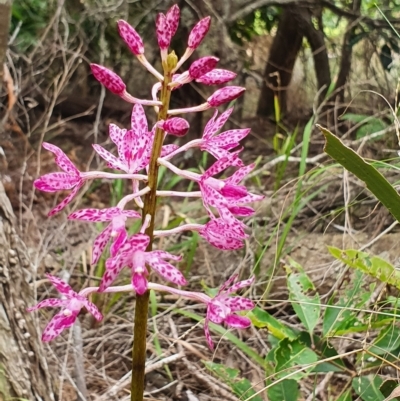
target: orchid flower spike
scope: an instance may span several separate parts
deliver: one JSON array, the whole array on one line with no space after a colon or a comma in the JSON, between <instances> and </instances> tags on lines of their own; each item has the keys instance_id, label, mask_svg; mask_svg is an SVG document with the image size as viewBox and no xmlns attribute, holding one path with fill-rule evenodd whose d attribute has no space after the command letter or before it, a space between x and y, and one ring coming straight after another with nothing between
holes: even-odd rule
<instances>
[{"instance_id":1,"label":"orchid flower spike","mask_svg":"<svg viewBox=\"0 0 400 401\"><path fill-rule=\"evenodd\" d=\"M249 327L251 324L251 320L244 316L237 315L236 312L243 311L248 311L253 309L256 305L250 299L236 296L230 298L230 294L234 293L243 288L250 286L254 281L255 277L232 284L239 277L236 274L223 284L215 297L211 299L207 305L207 311L205 323L204 325L205 335L210 348L213 349L213 343L209 329L209 323L210 321L216 324L221 324L225 323L228 326L233 328L242 329Z\"/></svg>"},{"instance_id":2,"label":"orchid flower spike","mask_svg":"<svg viewBox=\"0 0 400 401\"><path fill-rule=\"evenodd\" d=\"M156 273L168 281L178 285L186 285L187 281L179 270L163 259L168 259L176 261L180 261L182 257L173 255L167 252L161 250L146 252L150 239L147 235L139 233L128 239L117 256L109 258L106 262L106 271L99 286L99 292L102 292L110 286L120 272L125 266L130 268L132 272L132 284L136 292L141 296L147 289L147 277L149 273L147 269L146 265L150 266Z\"/></svg>"},{"instance_id":3,"label":"orchid flower spike","mask_svg":"<svg viewBox=\"0 0 400 401\"><path fill-rule=\"evenodd\" d=\"M103 317L96 306L85 297L75 292L68 284L56 277L48 274L46 276L57 290L64 298L52 298L46 299L40 302L35 306L26 309L29 312L36 310L40 308L49 307L62 307L61 312L57 313L50 321L42 333L42 341L47 342L52 340L60 334L63 330L72 326L76 320L80 310L84 307L93 315L96 320L100 321Z\"/></svg>"}]
</instances>

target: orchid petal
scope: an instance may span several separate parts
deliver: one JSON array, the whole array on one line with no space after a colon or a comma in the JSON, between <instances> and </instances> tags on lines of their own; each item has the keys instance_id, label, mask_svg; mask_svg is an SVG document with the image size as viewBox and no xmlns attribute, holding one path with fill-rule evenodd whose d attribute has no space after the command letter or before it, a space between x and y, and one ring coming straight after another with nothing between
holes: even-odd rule
<instances>
[{"instance_id":1,"label":"orchid petal","mask_svg":"<svg viewBox=\"0 0 400 401\"><path fill-rule=\"evenodd\" d=\"M42 334L42 341L47 342L52 340L59 335L60 335L63 330L68 328L72 326L76 320L78 314L74 314L66 316L63 311L61 311L54 316L50 321L44 330Z\"/></svg>"},{"instance_id":2,"label":"orchid petal","mask_svg":"<svg viewBox=\"0 0 400 401\"><path fill-rule=\"evenodd\" d=\"M80 174L79 170L77 169L71 161L61 149L56 146L49 143L43 142L42 146L47 150L51 151L55 156L55 161L58 166L63 170L68 173L72 175L79 176Z\"/></svg>"},{"instance_id":3,"label":"orchid petal","mask_svg":"<svg viewBox=\"0 0 400 401\"><path fill-rule=\"evenodd\" d=\"M251 324L251 320L248 318L243 316L233 315L233 314L226 317L225 322L228 326L235 328L240 329L248 328Z\"/></svg>"},{"instance_id":4,"label":"orchid petal","mask_svg":"<svg viewBox=\"0 0 400 401\"><path fill-rule=\"evenodd\" d=\"M94 241L93 245L92 256L92 260L91 264L96 264L99 260L106 246L109 241L111 236L112 226L108 225L96 238Z\"/></svg>"},{"instance_id":5,"label":"orchid petal","mask_svg":"<svg viewBox=\"0 0 400 401\"><path fill-rule=\"evenodd\" d=\"M53 298L48 298L50 299L45 299L38 303L37 305L27 308L26 311L31 312L41 308L48 307L61 307L65 306L68 302L69 301L65 299Z\"/></svg>"},{"instance_id":6,"label":"orchid petal","mask_svg":"<svg viewBox=\"0 0 400 401\"><path fill-rule=\"evenodd\" d=\"M84 184L83 180L80 180L75 187L67 197L59 204L48 213L48 217L52 216L60 211L64 208L71 202L78 192L83 185Z\"/></svg>"},{"instance_id":7,"label":"orchid petal","mask_svg":"<svg viewBox=\"0 0 400 401\"><path fill-rule=\"evenodd\" d=\"M230 297L225 299L224 302L231 310L233 312L241 311L250 310L254 309L255 305L254 302L247 298L236 296L238 297Z\"/></svg>"}]
</instances>

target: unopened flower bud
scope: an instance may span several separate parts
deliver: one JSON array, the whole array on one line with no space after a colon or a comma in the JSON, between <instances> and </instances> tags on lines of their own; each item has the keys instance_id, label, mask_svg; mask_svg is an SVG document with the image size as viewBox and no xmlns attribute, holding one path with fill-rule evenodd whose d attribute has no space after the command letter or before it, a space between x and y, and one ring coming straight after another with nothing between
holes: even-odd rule
<instances>
[{"instance_id":1,"label":"unopened flower bud","mask_svg":"<svg viewBox=\"0 0 400 401\"><path fill-rule=\"evenodd\" d=\"M139 55L144 54L144 45L142 40L140 36L134 28L124 20L118 20L118 27L119 33L121 37L125 42L129 48L135 55Z\"/></svg>"},{"instance_id":2,"label":"unopened flower bud","mask_svg":"<svg viewBox=\"0 0 400 401\"><path fill-rule=\"evenodd\" d=\"M203 57L197 60L192 63L189 69L189 73L190 77L192 80L197 79L206 74L214 69L217 64L219 60L219 59L215 57L207 56L208 57Z\"/></svg>"},{"instance_id":3,"label":"unopened flower bud","mask_svg":"<svg viewBox=\"0 0 400 401\"><path fill-rule=\"evenodd\" d=\"M170 31L170 37L172 38L175 34L177 30L179 24L180 12L179 6L175 4L167 11L166 15L166 19L168 23Z\"/></svg>"},{"instance_id":4,"label":"unopened flower bud","mask_svg":"<svg viewBox=\"0 0 400 401\"><path fill-rule=\"evenodd\" d=\"M203 75L197 79L196 78L196 82L201 83L207 85L218 85L226 83L236 78L237 74L228 70L220 69L213 69L213 70Z\"/></svg>"},{"instance_id":5,"label":"unopened flower bud","mask_svg":"<svg viewBox=\"0 0 400 401\"><path fill-rule=\"evenodd\" d=\"M173 117L163 121L159 121L157 124L160 128L172 135L180 137L183 136L188 132L189 128L189 124L185 119L178 117Z\"/></svg>"},{"instance_id":6,"label":"unopened flower bud","mask_svg":"<svg viewBox=\"0 0 400 401\"><path fill-rule=\"evenodd\" d=\"M156 31L158 43L161 50L166 50L169 48L171 40L171 34L169 25L166 17L164 14L160 13L157 17L156 22Z\"/></svg>"},{"instance_id":7,"label":"unopened flower bud","mask_svg":"<svg viewBox=\"0 0 400 401\"><path fill-rule=\"evenodd\" d=\"M114 93L118 95L122 95L126 90L126 86L122 80L117 74L110 70L105 67L95 64L90 64L91 70L95 78L109 90Z\"/></svg>"},{"instance_id":8,"label":"unopened flower bud","mask_svg":"<svg viewBox=\"0 0 400 401\"><path fill-rule=\"evenodd\" d=\"M239 97L245 90L246 89L242 87L232 86L228 86L218 90L212 95L207 99L207 103L212 107L217 107L223 104L231 101Z\"/></svg>"},{"instance_id":9,"label":"unopened flower bud","mask_svg":"<svg viewBox=\"0 0 400 401\"><path fill-rule=\"evenodd\" d=\"M211 19L210 17L206 17L201 20L194 26L189 35L188 42L188 47L191 49L196 49L200 44L206 35L210 27Z\"/></svg>"}]
</instances>

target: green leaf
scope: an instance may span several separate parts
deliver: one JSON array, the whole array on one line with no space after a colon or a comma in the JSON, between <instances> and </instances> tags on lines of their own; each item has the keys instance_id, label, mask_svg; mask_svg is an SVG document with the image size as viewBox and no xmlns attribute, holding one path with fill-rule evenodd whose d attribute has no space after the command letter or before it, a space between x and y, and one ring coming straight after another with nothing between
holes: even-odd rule
<instances>
[{"instance_id":1,"label":"green leaf","mask_svg":"<svg viewBox=\"0 0 400 401\"><path fill-rule=\"evenodd\" d=\"M388 379L390 380L385 380L382 384L379 389L384 396L387 397L384 401L391 401L391 400L395 401L399 401L400 399L400 387L398 381L399 380L392 379Z\"/></svg>"},{"instance_id":2,"label":"green leaf","mask_svg":"<svg viewBox=\"0 0 400 401\"><path fill-rule=\"evenodd\" d=\"M231 368L229 368L224 365L208 361L203 361L204 365L212 372L230 387L235 394L241 399L245 400L250 398L251 400L258 401L264 401L260 395L255 395L256 391L252 388L252 384L248 379L239 377L239 370Z\"/></svg>"},{"instance_id":3,"label":"green leaf","mask_svg":"<svg viewBox=\"0 0 400 401\"><path fill-rule=\"evenodd\" d=\"M335 400L337 401L352 401L351 390L348 390L346 391L339 396L340 397Z\"/></svg>"},{"instance_id":4,"label":"green leaf","mask_svg":"<svg viewBox=\"0 0 400 401\"><path fill-rule=\"evenodd\" d=\"M383 380L379 376L373 375L357 377L352 380L352 386L355 391L360 397L363 401L384 401L385 397L384 396L379 389L382 384Z\"/></svg>"},{"instance_id":5,"label":"green leaf","mask_svg":"<svg viewBox=\"0 0 400 401\"><path fill-rule=\"evenodd\" d=\"M383 282L394 286L400 290L400 271L395 268L392 264L381 258L376 256L372 256L365 252L361 252L353 249L343 250L333 247L328 247L330 253L337 259L351 267L369 275Z\"/></svg>"},{"instance_id":6,"label":"green leaf","mask_svg":"<svg viewBox=\"0 0 400 401\"><path fill-rule=\"evenodd\" d=\"M396 190L372 165L368 163L354 151L345 145L333 134L326 129L318 125L319 128L325 136L326 142L324 151L349 171L354 174L365 183L367 187L375 196L389 211L396 219L396 220L400 222L400 196Z\"/></svg>"},{"instance_id":7,"label":"green leaf","mask_svg":"<svg viewBox=\"0 0 400 401\"><path fill-rule=\"evenodd\" d=\"M287 274L287 281L289 292L289 298L292 302L292 306L301 321L311 335L319 319L321 308L319 295L316 291L315 286L304 271L302 267L297 263L293 259L289 258L289 266L285 266Z\"/></svg>"},{"instance_id":8,"label":"green leaf","mask_svg":"<svg viewBox=\"0 0 400 401\"><path fill-rule=\"evenodd\" d=\"M275 350L274 357L276 364L275 366L276 378L284 378L290 375L289 378L295 380L299 380L302 378L307 376L314 368L314 363L317 362L318 358L315 352L310 349L298 339L292 340L285 338L279 342L279 346Z\"/></svg>"},{"instance_id":9,"label":"green leaf","mask_svg":"<svg viewBox=\"0 0 400 401\"><path fill-rule=\"evenodd\" d=\"M267 328L272 335L280 340L286 338L293 340L297 338L298 333L279 321L267 312L256 306L247 316L251 319L253 326L260 328Z\"/></svg>"},{"instance_id":10,"label":"green leaf","mask_svg":"<svg viewBox=\"0 0 400 401\"><path fill-rule=\"evenodd\" d=\"M392 324L382 329L369 351L377 355L383 355L392 351L396 349L400 346L400 328Z\"/></svg>"},{"instance_id":11,"label":"green leaf","mask_svg":"<svg viewBox=\"0 0 400 401\"><path fill-rule=\"evenodd\" d=\"M287 379L282 381L281 381L276 384L271 386L267 391L268 399L271 401L295 401L299 398L299 394L298 385L297 381L292 379ZM269 386L270 381L266 382Z\"/></svg>"}]
</instances>

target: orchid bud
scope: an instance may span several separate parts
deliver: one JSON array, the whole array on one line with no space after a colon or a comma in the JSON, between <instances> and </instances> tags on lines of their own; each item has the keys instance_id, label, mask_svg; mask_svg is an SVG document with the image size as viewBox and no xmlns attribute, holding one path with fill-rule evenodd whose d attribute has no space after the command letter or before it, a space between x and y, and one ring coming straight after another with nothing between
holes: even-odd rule
<instances>
[{"instance_id":1,"label":"orchid bud","mask_svg":"<svg viewBox=\"0 0 400 401\"><path fill-rule=\"evenodd\" d=\"M121 37L125 42L133 53L138 56L144 54L144 45L142 40L140 36L134 28L124 20L118 20L118 27L119 33Z\"/></svg>"},{"instance_id":2,"label":"orchid bud","mask_svg":"<svg viewBox=\"0 0 400 401\"><path fill-rule=\"evenodd\" d=\"M218 85L226 83L236 78L237 74L228 70L220 69L214 69L209 72L196 79L196 82L201 83L205 85Z\"/></svg>"},{"instance_id":3,"label":"orchid bud","mask_svg":"<svg viewBox=\"0 0 400 401\"><path fill-rule=\"evenodd\" d=\"M165 121L159 121L157 124L160 128L172 135L180 137L185 135L188 132L189 128L189 124L185 119L178 117L172 117Z\"/></svg>"},{"instance_id":4,"label":"orchid bud","mask_svg":"<svg viewBox=\"0 0 400 401\"><path fill-rule=\"evenodd\" d=\"M210 27L211 19L210 17L206 17L198 22L193 28L189 35L188 42L188 47L193 50L197 48L200 44L206 35Z\"/></svg>"},{"instance_id":5,"label":"orchid bud","mask_svg":"<svg viewBox=\"0 0 400 401\"><path fill-rule=\"evenodd\" d=\"M157 17L156 22L156 31L158 43L161 50L166 50L169 48L171 40L171 33L169 25L166 17L164 14L160 13Z\"/></svg>"},{"instance_id":6,"label":"orchid bud","mask_svg":"<svg viewBox=\"0 0 400 401\"><path fill-rule=\"evenodd\" d=\"M110 70L105 67L95 64L91 64L90 66L93 74L96 79L109 90L114 93L118 95L122 95L126 90L126 86L122 80L117 74Z\"/></svg>"},{"instance_id":7,"label":"orchid bud","mask_svg":"<svg viewBox=\"0 0 400 401\"><path fill-rule=\"evenodd\" d=\"M192 63L189 69L189 73L190 77L192 80L197 79L204 75L213 70L217 63L218 63L219 59L215 57L207 56L209 57L203 57L197 60Z\"/></svg>"},{"instance_id":8,"label":"orchid bud","mask_svg":"<svg viewBox=\"0 0 400 401\"><path fill-rule=\"evenodd\" d=\"M166 19L168 23L170 31L170 37L172 38L175 34L177 30L179 24L180 12L179 6L175 4L167 11L166 15Z\"/></svg>"},{"instance_id":9,"label":"orchid bud","mask_svg":"<svg viewBox=\"0 0 400 401\"><path fill-rule=\"evenodd\" d=\"M245 90L245 88L236 86L228 86L218 90L212 95L207 99L207 103L212 107L217 107L223 104L231 101L239 97Z\"/></svg>"}]
</instances>

